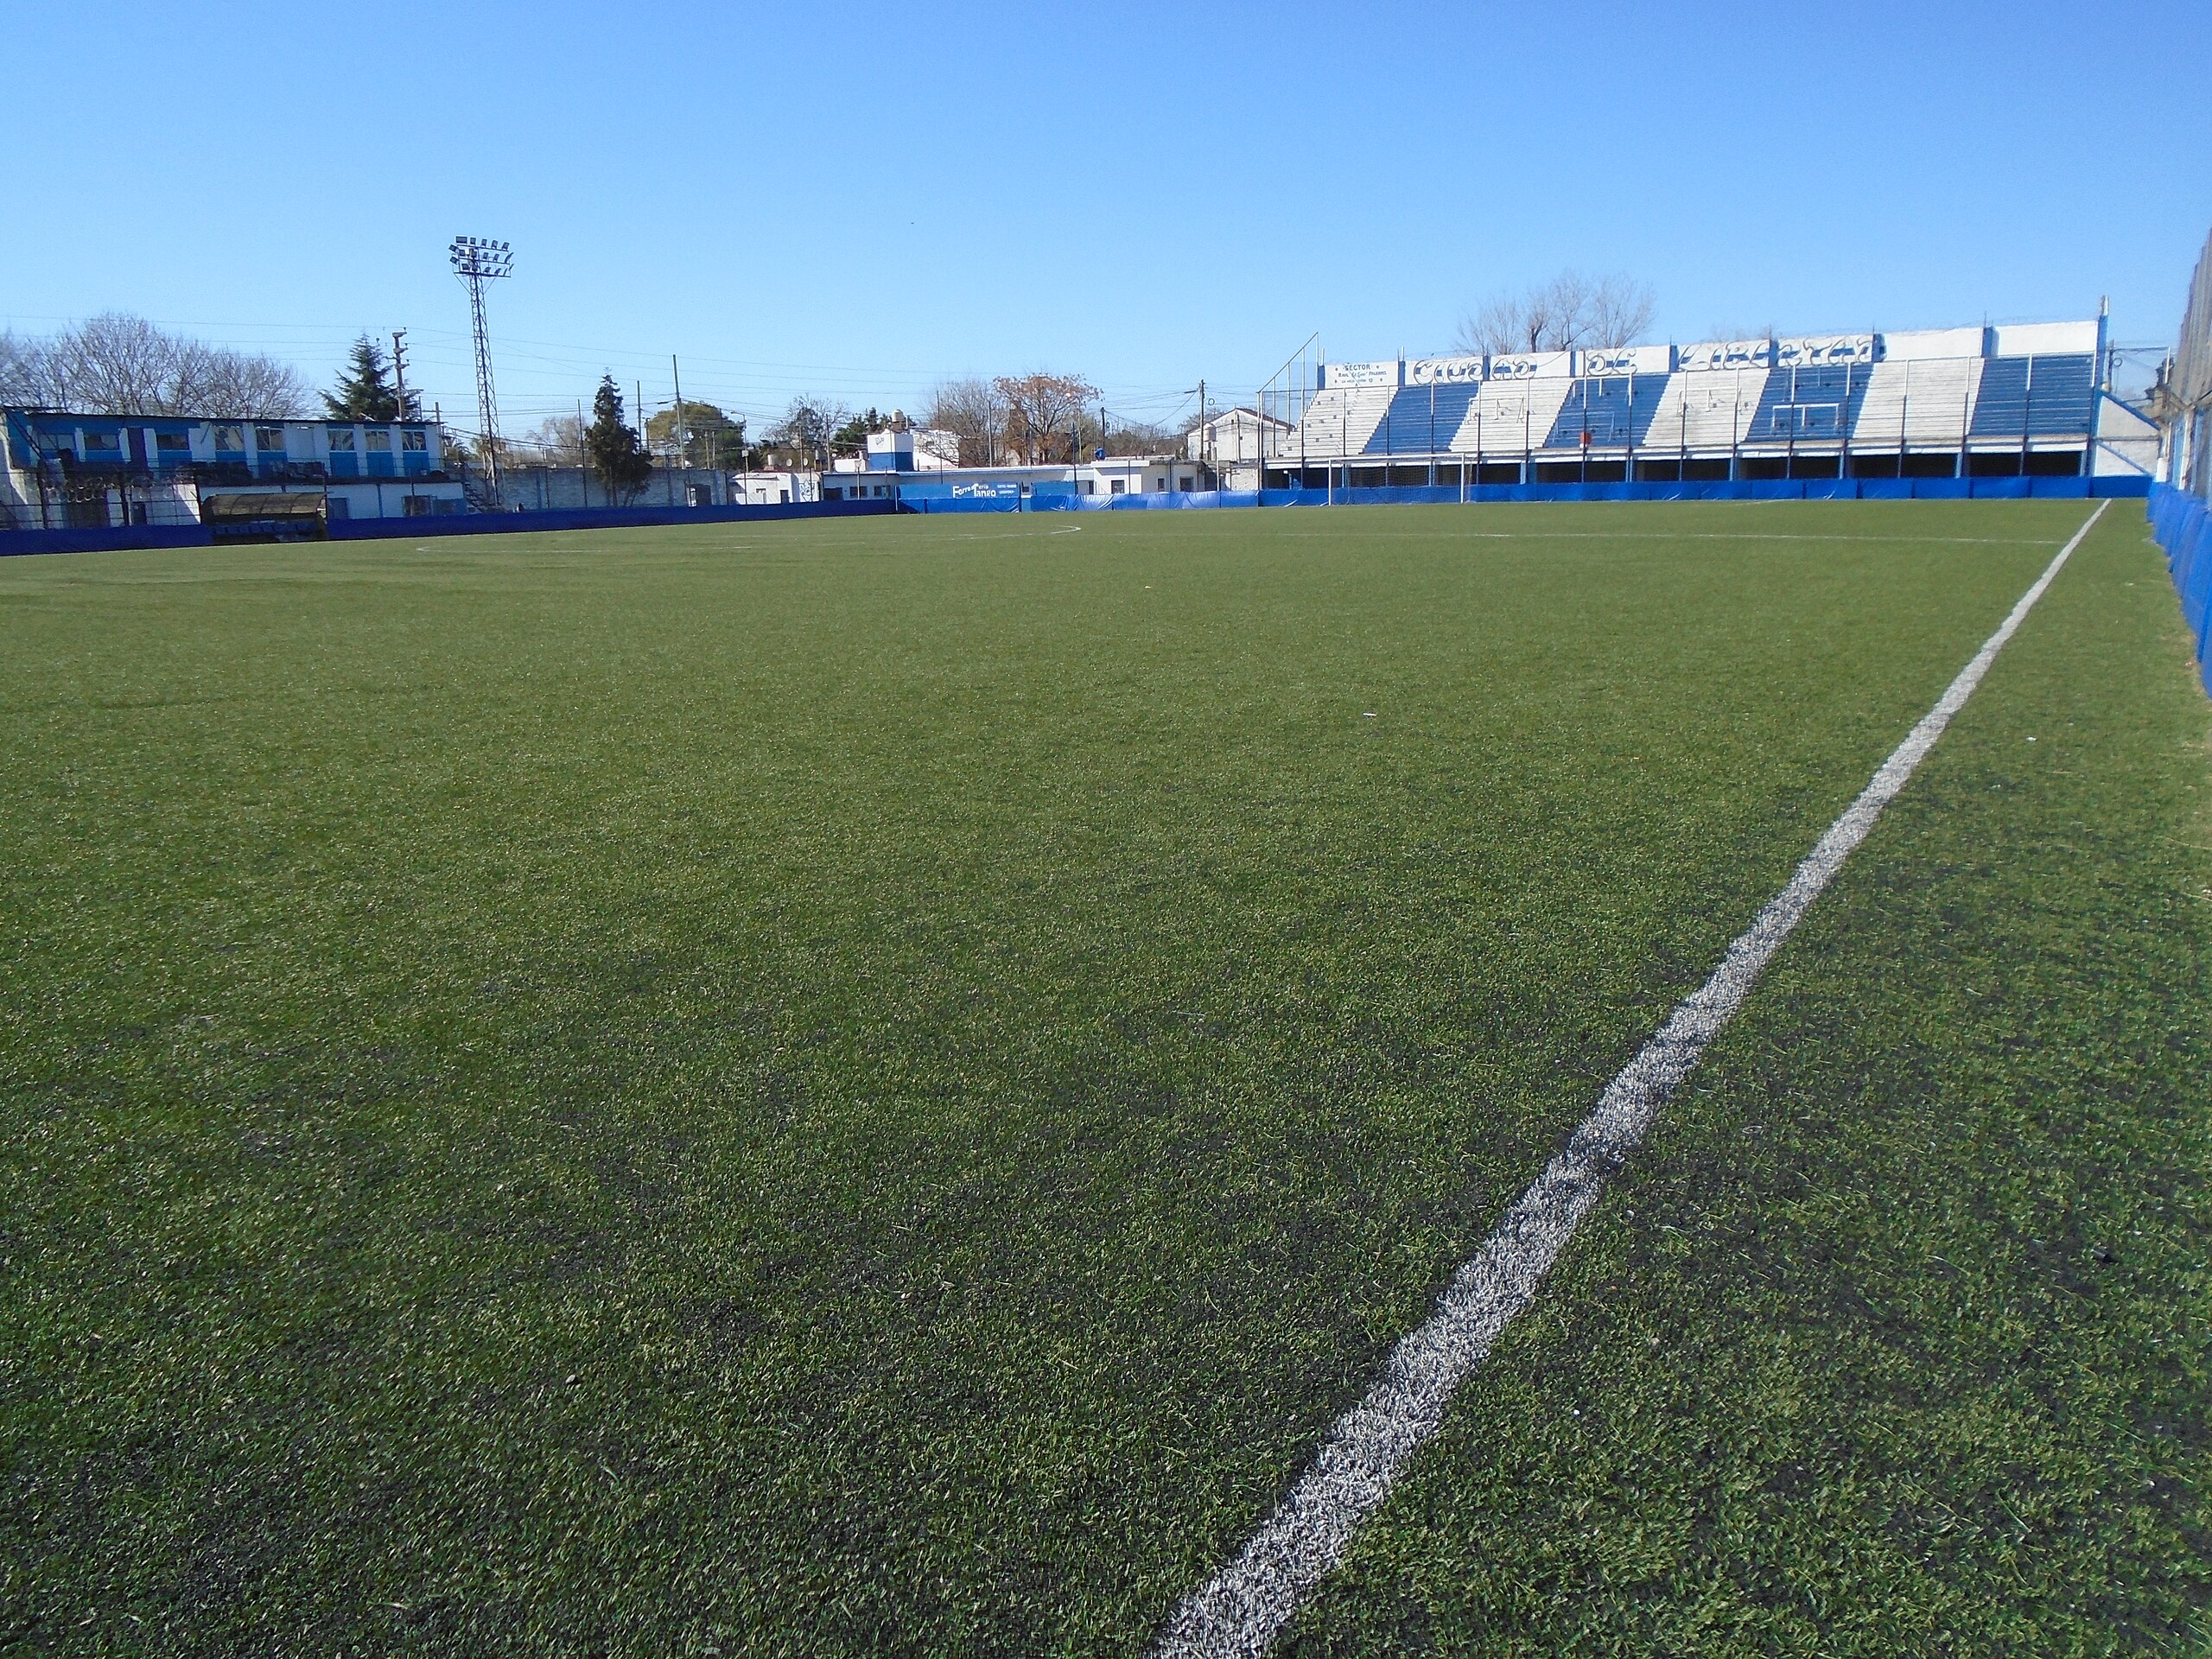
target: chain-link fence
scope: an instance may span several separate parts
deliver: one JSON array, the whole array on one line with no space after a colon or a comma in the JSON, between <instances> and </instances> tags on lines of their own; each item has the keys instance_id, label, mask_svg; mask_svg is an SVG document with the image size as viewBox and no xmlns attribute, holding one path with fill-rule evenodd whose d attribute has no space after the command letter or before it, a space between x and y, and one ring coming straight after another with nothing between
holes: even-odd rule
<instances>
[{"instance_id":1,"label":"chain-link fence","mask_svg":"<svg viewBox=\"0 0 2212 1659\"><path fill-rule=\"evenodd\" d=\"M2202 498L2212 497L2212 236L2209 238L2194 272L2176 352L2153 392L2154 404L2168 436L2164 481Z\"/></svg>"}]
</instances>

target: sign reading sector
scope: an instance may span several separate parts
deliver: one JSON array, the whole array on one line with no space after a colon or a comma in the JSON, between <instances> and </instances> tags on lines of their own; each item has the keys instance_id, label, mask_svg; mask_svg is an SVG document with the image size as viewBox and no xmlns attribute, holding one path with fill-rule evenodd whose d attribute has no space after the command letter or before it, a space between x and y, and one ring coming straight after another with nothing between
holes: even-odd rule
<instances>
[{"instance_id":1,"label":"sign reading sector","mask_svg":"<svg viewBox=\"0 0 2212 1659\"><path fill-rule=\"evenodd\" d=\"M1324 368L1324 384L1330 388L1357 388L1398 385L1400 364L1395 359L1376 362L1326 364Z\"/></svg>"}]
</instances>

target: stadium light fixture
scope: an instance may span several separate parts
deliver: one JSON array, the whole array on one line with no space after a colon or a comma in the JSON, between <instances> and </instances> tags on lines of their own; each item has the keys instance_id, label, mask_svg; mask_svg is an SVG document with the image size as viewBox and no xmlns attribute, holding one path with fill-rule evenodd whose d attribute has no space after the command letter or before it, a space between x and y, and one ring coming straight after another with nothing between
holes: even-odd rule
<instances>
[{"instance_id":1,"label":"stadium light fixture","mask_svg":"<svg viewBox=\"0 0 2212 1659\"><path fill-rule=\"evenodd\" d=\"M500 465L497 413L484 300L484 283L512 275L512 254L509 243L456 234L449 245L449 259L454 270L470 291L481 446L485 467L496 493L499 482Z\"/></svg>"}]
</instances>

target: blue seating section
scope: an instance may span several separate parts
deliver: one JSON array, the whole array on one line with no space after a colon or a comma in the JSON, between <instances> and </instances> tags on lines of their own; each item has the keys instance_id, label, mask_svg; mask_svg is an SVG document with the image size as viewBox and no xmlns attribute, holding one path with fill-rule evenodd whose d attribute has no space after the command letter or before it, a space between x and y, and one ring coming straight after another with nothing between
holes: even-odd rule
<instances>
[{"instance_id":1,"label":"blue seating section","mask_svg":"<svg viewBox=\"0 0 2212 1659\"><path fill-rule=\"evenodd\" d=\"M1973 413L1971 435L1978 439L2079 434L2088 428L2094 394L2094 359L2087 354L2040 354L2030 357L1997 358L1985 363Z\"/></svg>"},{"instance_id":2,"label":"blue seating section","mask_svg":"<svg viewBox=\"0 0 2212 1659\"><path fill-rule=\"evenodd\" d=\"M1316 397L1282 453L1321 457L1351 452L1370 458L1449 456L1481 426L1493 436L1510 427L1516 444L1555 458L1660 447L1704 458L1745 451L1763 464L1782 450L1840 451L1850 446L1936 454L1946 448L2058 453L2088 438L2098 410L2097 356L2088 350L1986 357L1973 351L1971 329L1928 352L1928 340L1886 358L1861 342L1797 341L1777 367L1747 352L1745 364L1665 371L1669 356L1653 352L1650 373L1519 376L1522 362L1502 366L1497 380L1427 382L1423 374L1469 372L1466 359L1411 359L1372 386L1325 389ZM2069 345L2077 337L2063 333L2045 336ZM1554 372L1569 365L1555 358L1542 366Z\"/></svg>"},{"instance_id":3,"label":"blue seating section","mask_svg":"<svg viewBox=\"0 0 2212 1659\"><path fill-rule=\"evenodd\" d=\"M1835 442L1854 429L1872 373L1868 365L1847 365L1782 367L1770 373L1758 405L1745 435L1745 442L1762 444L1803 440L1816 442Z\"/></svg>"},{"instance_id":4,"label":"blue seating section","mask_svg":"<svg viewBox=\"0 0 2212 1659\"><path fill-rule=\"evenodd\" d=\"M1478 382L1406 386L1399 390L1365 447L1364 453L1383 454L1422 454L1447 452L1480 388Z\"/></svg>"},{"instance_id":5,"label":"blue seating section","mask_svg":"<svg viewBox=\"0 0 2212 1659\"><path fill-rule=\"evenodd\" d=\"M1618 448L1644 443L1670 377L1656 374L1577 378L1573 385L1543 447L1553 449L1580 449L1586 430L1592 448Z\"/></svg>"}]
</instances>

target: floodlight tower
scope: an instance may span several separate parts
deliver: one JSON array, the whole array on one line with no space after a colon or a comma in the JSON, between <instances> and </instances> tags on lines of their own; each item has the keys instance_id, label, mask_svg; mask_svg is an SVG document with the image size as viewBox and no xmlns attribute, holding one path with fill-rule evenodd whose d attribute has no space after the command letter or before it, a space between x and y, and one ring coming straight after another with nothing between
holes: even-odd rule
<instances>
[{"instance_id":1,"label":"floodlight tower","mask_svg":"<svg viewBox=\"0 0 2212 1659\"><path fill-rule=\"evenodd\" d=\"M449 258L457 275L468 288L471 301L480 435L485 465L495 493L499 484L499 431L484 301L485 283L511 276L512 253L508 244L457 235L449 245Z\"/></svg>"}]
</instances>

